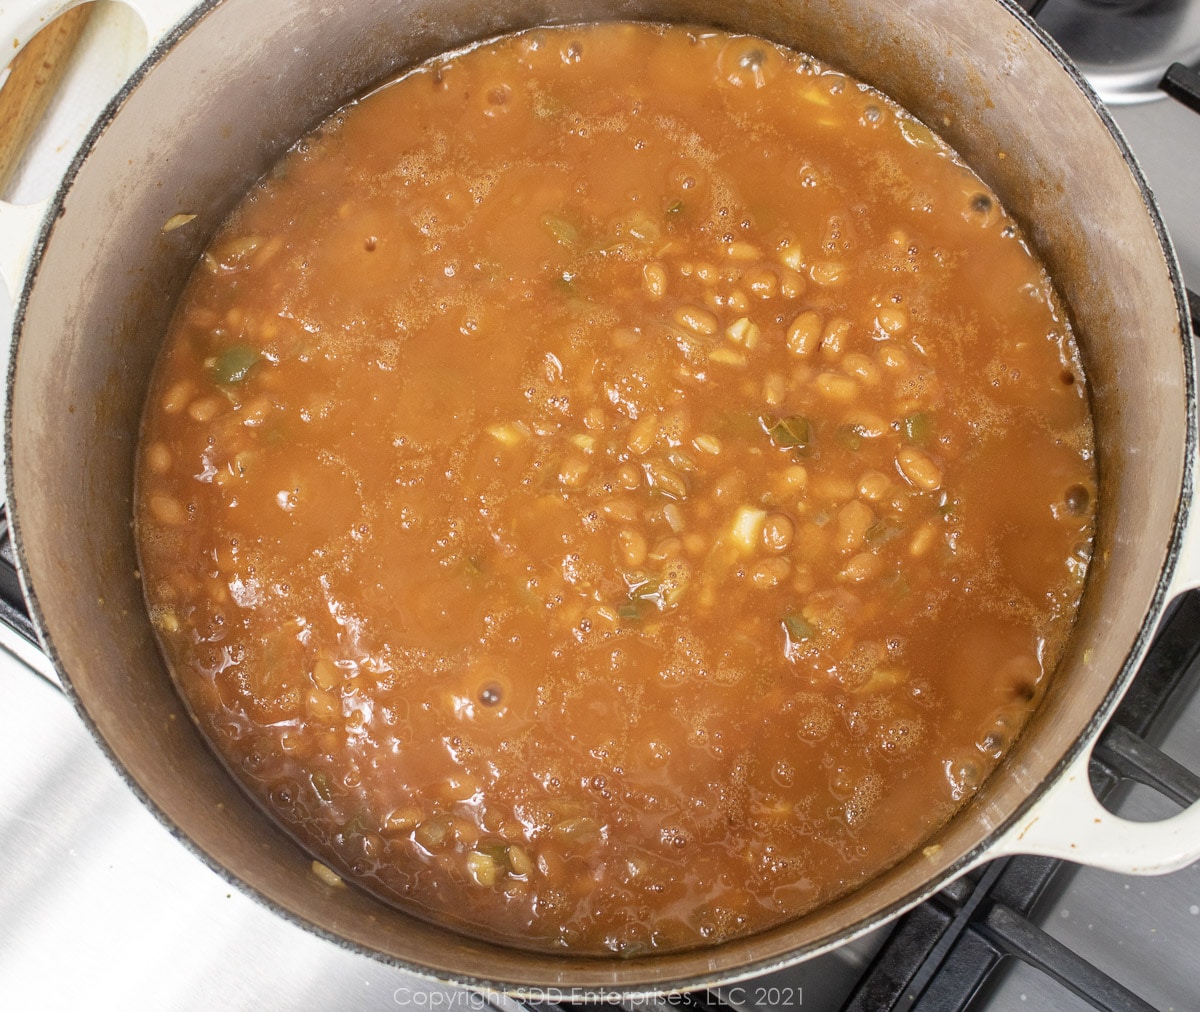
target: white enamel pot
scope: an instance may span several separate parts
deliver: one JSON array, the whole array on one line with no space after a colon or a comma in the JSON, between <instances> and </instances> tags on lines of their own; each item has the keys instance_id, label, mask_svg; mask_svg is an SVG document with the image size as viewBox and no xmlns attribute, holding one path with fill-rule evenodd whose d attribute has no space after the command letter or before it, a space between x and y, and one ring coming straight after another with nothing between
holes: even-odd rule
<instances>
[{"instance_id":1,"label":"white enamel pot","mask_svg":"<svg viewBox=\"0 0 1200 1012\"><path fill-rule=\"evenodd\" d=\"M1091 749L1133 676L1168 601L1200 580L1200 544L1191 513L1197 441L1193 351L1177 264L1145 182L1107 114L1054 45L1012 3L995 0L531 0L351 0L333 5L312 0L133 0L151 39L149 55L97 121L54 196L44 207L0 207L0 269L16 300L6 419L7 500L24 588L42 643L81 717L136 793L199 857L283 915L334 941L432 978L480 986L581 989L576 993L668 991L745 978L812 956L893 918L985 860L1017 852L1050 855L1124 872L1149 874L1181 868L1200 856L1200 806L1154 824L1131 824L1109 814L1092 797L1086 770ZM188 719L157 651L137 580L130 522L135 438L149 375L173 306L190 268L225 214L291 142L356 93L402 66L469 41L536 24L618 17L676 21L752 32L815 54L882 89L940 131L998 193L1048 265L1076 325L1093 396L1101 480L1096 551L1071 646L1027 731L972 801L922 848L851 893L788 925L708 949L624 960L516 952L418 921L353 888L330 890L312 876L309 858L233 783ZM0 0L0 40L9 49L70 4L65 0ZM186 228L162 235L163 222L180 212L199 216Z\"/></svg>"}]
</instances>

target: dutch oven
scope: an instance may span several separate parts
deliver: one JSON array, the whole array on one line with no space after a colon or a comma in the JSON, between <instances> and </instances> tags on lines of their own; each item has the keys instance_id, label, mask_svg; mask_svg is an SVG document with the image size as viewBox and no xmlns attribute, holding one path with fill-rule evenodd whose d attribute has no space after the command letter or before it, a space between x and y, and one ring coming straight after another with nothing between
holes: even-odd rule
<instances>
[{"instance_id":1,"label":"dutch oven","mask_svg":"<svg viewBox=\"0 0 1200 1012\"><path fill-rule=\"evenodd\" d=\"M552 988L575 996L674 990L745 978L812 956L893 918L985 860L1017 852L1053 855L1125 872L1169 872L1200 856L1200 806L1154 825L1123 822L1098 805L1087 782L1091 746L1127 688L1168 600L1200 581L1200 534L1188 530L1197 448L1193 351L1178 265L1145 181L1107 112L1056 46L1009 0L356 0L342 3L278 0L136 0L152 42L148 56L99 118L47 206L0 208L0 264L16 301L5 432L8 507L24 590L43 645L84 722L137 795L207 864L281 914L334 941L431 978L538 994ZM623 960L515 951L416 920L355 888L331 889L311 874L311 859L240 790L189 720L158 652L138 581L131 523L134 451L148 379L177 297L196 259L228 211L294 140L370 84L441 51L534 25L616 18L667 21L752 33L813 54L884 91L943 135L1001 198L1047 266L1070 312L1090 379L1100 478L1096 547L1073 637L1040 708L998 769L964 808L917 851L852 892L789 924L710 948ZM63 0L6 0L0 11L0 39L10 51L70 3ZM178 212L198 215L190 225L164 235L162 225Z\"/></svg>"}]
</instances>

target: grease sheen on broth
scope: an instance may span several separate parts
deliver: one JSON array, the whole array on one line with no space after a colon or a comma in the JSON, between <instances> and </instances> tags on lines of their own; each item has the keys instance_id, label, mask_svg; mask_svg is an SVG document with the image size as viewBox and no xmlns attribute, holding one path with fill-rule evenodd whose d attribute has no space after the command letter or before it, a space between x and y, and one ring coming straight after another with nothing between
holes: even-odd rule
<instances>
[{"instance_id":1,"label":"grease sheen on broth","mask_svg":"<svg viewBox=\"0 0 1200 1012\"><path fill-rule=\"evenodd\" d=\"M322 861L413 912L516 945L631 954L711 943L783 921L847 891L916 848L970 796L1006 751L1040 698L1072 623L1091 546L1095 481L1086 391L1076 345L1047 277L994 195L936 136L880 94L812 59L755 39L705 31L619 24L535 30L431 61L344 109L295 147L228 218L193 275L170 330L146 406L139 454L136 523L148 605L173 675L198 724L239 781Z\"/></svg>"}]
</instances>

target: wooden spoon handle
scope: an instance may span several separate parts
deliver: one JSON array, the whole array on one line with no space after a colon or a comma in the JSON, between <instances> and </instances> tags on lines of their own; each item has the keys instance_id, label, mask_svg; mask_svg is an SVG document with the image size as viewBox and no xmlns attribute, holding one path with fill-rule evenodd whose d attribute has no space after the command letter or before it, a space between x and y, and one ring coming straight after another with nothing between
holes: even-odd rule
<instances>
[{"instance_id":1,"label":"wooden spoon handle","mask_svg":"<svg viewBox=\"0 0 1200 1012\"><path fill-rule=\"evenodd\" d=\"M0 91L0 192L7 185L62 76L68 61L93 10L93 3L88 3L71 9L45 27L34 36L12 62L10 75Z\"/></svg>"}]
</instances>

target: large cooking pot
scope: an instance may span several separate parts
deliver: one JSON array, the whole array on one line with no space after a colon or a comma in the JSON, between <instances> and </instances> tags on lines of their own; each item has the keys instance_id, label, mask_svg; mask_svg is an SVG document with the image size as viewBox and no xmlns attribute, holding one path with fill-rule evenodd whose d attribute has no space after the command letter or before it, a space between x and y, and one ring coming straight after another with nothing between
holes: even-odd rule
<instances>
[{"instance_id":1,"label":"large cooking pot","mask_svg":"<svg viewBox=\"0 0 1200 1012\"><path fill-rule=\"evenodd\" d=\"M153 50L97 123L48 207L0 207L0 266L17 298L6 424L7 499L24 586L42 641L79 713L136 793L206 862L277 911L322 935L424 975L469 984L610 994L702 986L756 974L813 955L893 917L984 860L1014 852L1042 853L1133 872L1171 871L1200 857L1200 806L1153 826L1121 822L1095 803L1085 772L1091 745L1127 687L1168 599L1200 581L1200 537L1187 531L1197 441L1192 347L1177 266L1145 182L1108 116L1056 47L1008 0L488 0L366 0L333 4L307 0L138 0ZM670 20L756 33L818 55L882 89L940 131L1000 195L1051 270L1075 322L1091 385L1101 475L1097 543L1075 635L1044 701L1019 742L971 802L917 852L841 899L774 930L707 949L624 961L512 951L420 922L353 888L331 889L311 874L309 858L234 784L188 719L156 649L138 581L130 522L134 448L148 378L176 298L198 254L237 199L292 141L357 92L398 68L469 41L538 24L614 17ZM0 42L22 41L70 0L0 0ZM162 234L163 222L180 212L199 215L188 227Z\"/></svg>"}]
</instances>

